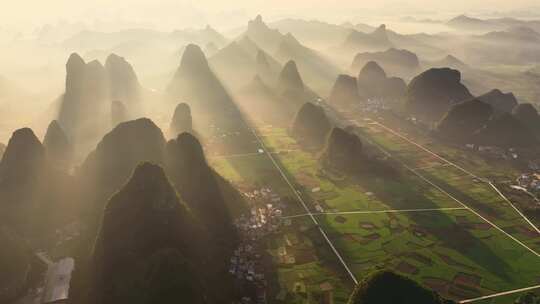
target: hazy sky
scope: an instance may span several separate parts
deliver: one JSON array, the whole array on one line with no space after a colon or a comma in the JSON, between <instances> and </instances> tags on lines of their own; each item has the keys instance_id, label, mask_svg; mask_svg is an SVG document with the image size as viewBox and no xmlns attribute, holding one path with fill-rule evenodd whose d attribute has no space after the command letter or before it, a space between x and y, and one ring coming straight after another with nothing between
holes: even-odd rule
<instances>
[{"instance_id":1,"label":"hazy sky","mask_svg":"<svg viewBox=\"0 0 540 304\"><path fill-rule=\"evenodd\" d=\"M191 26L197 27L207 23L214 23L216 27L231 26L245 22L245 19L261 12L268 20L288 16L323 19L336 22L354 19L375 18L381 16L398 16L413 15L426 18L444 18L466 12L473 15L499 15L528 17L532 18L540 13L540 1L534 0L407 0L248 0L132 0L2 0L3 4L0 13L1 24L17 25L22 28L30 28L45 23L53 23L59 20L80 21L87 23L99 22L119 26L129 26L138 24L162 29Z\"/></svg>"}]
</instances>

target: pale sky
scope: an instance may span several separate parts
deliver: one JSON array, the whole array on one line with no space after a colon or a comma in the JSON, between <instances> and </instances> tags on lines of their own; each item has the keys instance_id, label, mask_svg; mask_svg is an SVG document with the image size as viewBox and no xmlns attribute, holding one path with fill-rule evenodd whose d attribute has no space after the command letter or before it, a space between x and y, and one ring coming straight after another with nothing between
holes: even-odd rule
<instances>
[{"instance_id":1,"label":"pale sky","mask_svg":"<svg viewBox=\"0 0 540 304\"><path fill-rule=\"evenodd\" d=\"M269 20L284 17L297 17L319 19L335 22L375 17L384 16L407 16L411 15L426 18L448 18L456 14L467 13L472 15L515 16L532 18L540 16L540 2L535 0L421 0L265 0L108 0L2 0L3 4L0 10L0 24L16 25L22 28L36 27L44 23L54 23L59 20L80 21L90 23L98 21L104 24L110 23L118 26L139 24L143 26L151 26L162 29L192 26L197 27L209 23L214 23L216 27L231 26L244 23L246 19L260 12Z\"/></svg>"}]
</instances>

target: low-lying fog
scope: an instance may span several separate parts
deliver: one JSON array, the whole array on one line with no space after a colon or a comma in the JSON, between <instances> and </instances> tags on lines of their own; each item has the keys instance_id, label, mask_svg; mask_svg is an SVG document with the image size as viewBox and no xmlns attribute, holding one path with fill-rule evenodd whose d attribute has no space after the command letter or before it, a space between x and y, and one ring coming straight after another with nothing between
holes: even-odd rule
<instances>
[{"instance_id":1,"label":"low-lying fog","mask_svg":"<svg viewBox=\"0 0 540 304\"><path fill-rule=\"evenodd\" d=\"M519 99L534 103L540 102L540 87L531 76L539 74L540 50L540 20L540 9L535 0L454 1L447 3L423 0L409 1L380 1L370 4L347 0L331 3L327 1L273 1L270 5L263 1L224 1L203 0L192 3L185 1L109 1L101 0L88 2L63 0L47 1L23 0L9 3L0 13L0 142L5 144L14 130L23 126L32 127L38 136L42 136L48 123L58 115L58 99L65 91L66 61L71 53L76 52L87 62L97 59L103 64L109 54L114 53L125 58L133 67L143 88L149 93L145 104L151 104L154 113L159 112L161 94L177 68L185 46L191 43L200 44L216 74L233 79L230 75L241 72L226 64L230 59L224 50L234 41L240 41L250 20L261 12L268 27L279 30L283 34L290 32L302 47L294 50L295 54L309 59L299 65L308 85L322 96L327 96L337 73L358 73L350 68L357 53L382 52L390 48L407 49L419 57L419 67L400 76L407 81L427 67L449 64L443 60L448 54L454 56L464 64L461 69L465 79L478 94L494 87L513 91ZM283 51L283 45L260 45L281 66L292 54ZM381 24L386 24L388 43L380 45L375 33ZM235 83L225 83L232 94L248 83L239 75ZM353 30L359 32L355 41L351 36ZM169 117L163 118L157 122L168 123Z\"/></svg>"}]
</instances>

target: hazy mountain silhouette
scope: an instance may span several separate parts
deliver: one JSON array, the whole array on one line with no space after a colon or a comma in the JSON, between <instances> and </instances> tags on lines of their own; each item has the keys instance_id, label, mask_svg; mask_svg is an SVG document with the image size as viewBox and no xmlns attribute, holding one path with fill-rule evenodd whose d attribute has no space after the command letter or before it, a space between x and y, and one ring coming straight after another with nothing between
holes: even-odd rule
<instances>
[{"instance_id":1,"label":"hazy mountain silhouette","mask_svg":"<svg viewBox=\"0 0 540 304\"><path fill-rule=\"evenodd\" d=\"M220 50L213 56L209 60L212 67L221 79L226 83L228 87L235 89L244 85L252 79L257 74L268 81L274 81L278 72L281 68L280 64L246 36L237 41L234 41Z\"/></svg>"},{"instance_id":2,"label":"hazy mountain silhouette","mask_svg":"<svg viewBox=\"0 0 540 304\"><path fill-rule=\"evenodd\" d=\"M250 116L262 121L272 124L288 126L292 117L294 116L294 109L296 105L292 106L283 98L279 95L277 91L265 82L259 75L256 75L250 83L239 90L238 96L238 100L242 107Z\"/></svg>"},{"instance_id":3,"label":"hazy mountain silhouette","mask_svg":"<svg viewBox=\"0 0 540 304\"><path fill-rule=\"evenodd\" d=\"M264 51L259 49L256 56L256 72L259 77L270 85L275 85L275 82L282 68L280 64L272 57Z\"/></svg>"},{"instance_id":4,"label":"hazy mountain silhouette","mask_svg":"<svg viewBox=\"0 0 540 304\"><path fill-rule=\"evenodd\" d=\"M204 259L197 250L198 245L204 238L202 231L178 197L176 191L169 182L162 168L158 164L142 163L136 167L131 178L108 202L104 212L101 228L95 244L93 261L95 270L93 295L94 301L101 304L129 301L139 303L149 303L161 300L172 301L187 301L195 303L206 303L204 288L197 268Z\"/></svg>"},{"instance_id":5,"label":"hazy mountain silhouette","mask_svg":"<svg viewBox=\"0 0 540 304\"><path fill-rule=\"evenodd\" d=\"M300 109L296 115L291 128L291 135L304 146L319 148L323 146L330 131L332 126L323 108L310 102L306 102Z\"/></svg>"},{"instance_id":6,"label":"hazy mountain silhouette","mask_svg":"<svg viewBox=\"0 0 540 304\"><path fill-rule=\"evenodd\" d=\"M287 62L291 60L295 61L299 70L311 87L320 92L329 92L333 82L339 73L339 69L320 53L301 44L292 34L289 33L283 37L275 54L275 58L283 62Z\"/></svg>"},{"instance_id":7,"label":"hazy mountain silhouette","mask_svg":"<svg viewBox=\"0 0 540 304\"><path fill-rule=\"evenodd\" d=\"M227 118L225 114L237 114L237 110L231 98L221 83L212 71L205 56L200 47L192 44L187 46L182 58L181 64L166 90L172 99L177 100L184 100L189 103L194 116L206 116L206 118L215 118L218 123L220 118Z\"/></svg>"},{"instance_id":8,"label":"hazy mountain silhouette","mask_svg":"<svg viewBox=\"0 0 540 304\"><path fill-rule=\"evenodd\" d=\"M492 30L495 28L502 28L491 22L476 18L474 18L464 15L460 15L453 18L446 23L449 26L457 29L471 31L487 31Z\"/></svg>"},{"instance_id":9,"label":"hazy mountain silhouette","mask_svg":"<svg viewBox=\"0 0 540 304\"><path fill-rule=\"evenodd\" d=\"M283 33L291 33L300 40L311 47L315 47L320 49L324 49L338 44L344 41L351 31L349 27L324 22L316 20L307 20L288 18L269 23L269 26L278 30Z\"/></svg>"},{"instance_id":10,"label":"hazy mountain silhouette","mask_svg":"<svg viewBox=\"0 0 540 304\"><path fill-rule=\"evenodd\" d=\"M234 88L246 83L248 79L250 79L256 74L256 67L255 56L247 50L240 46L238 42L234 41L229 44L220 50L213 56L209 60L213 68L222 80L230 87Z\"/></svg>"},{"instance_id":11,"label":"hazy mountain silhouette","mask_svg":"<svg viewBox=\"0 0 540 304\"><path fill-rule=\"evenodd\" d=\"M532 104L528 103L523 103L518 105L514 108L512 112L513 116L523 124L529 127L532 131L538 135L540 135L540 116L536 108Z\"/></svg>"},{"instance_id":12,"label":"hazy mountain silhouette","mask_svg":"<svg viewBox=\"0 0 540 304\"><path fill-rule=\"evenodd\" d=\"M277 89L278 94L285 102L286 109L291 109L294 114L304 103L312 101L317 98L313 92L307 88L298 70L296 63L291 60L286 63L278 78Z\"/></svg>"},{"instance_id":13,"label":"hazy mountain silhouette","mask_svg":"<svg viewBox=\"0 0 540 304\"><path fill-rule=\"evenodd\" d=\"M44 137L43 143L48 159L53 161L58 164L65 165L69 165L72 159L74 150L73 145L64 131L57 121L53 120L49 125L47 129L46 133Z\"/></svg>"},{"instance_id":14,"label":"hazy mountain silhouette","mask_svg":"<svg viewBox=\"0 0 540 304\"><path fill-rule=\"evenodd\" d=\"M461 74L459 71L447 68L435 69L435 68L426 71L417 76L409 83L407 91L407 109L413 114L422 119L433 121L438 121L448 110L452 105L465 100L472 99L473 97L467 88L461 82Z\"/></svg>"},{"instance_id":15,"label":"hazy mountain silhouette","mask_svg":"<svg viewBox=\"0 0 540 304\"><path fill-rule=\"evenodd\" d=\"M0 164L0 192L11 191L16 192L19 190L29 187L38 177L42 172L46 163L45 149L40 142L31 129L27 128L23 128L15 131L10 139L6 148ZM4 198L6 203L10 202L5 196Z\"/></svg>"},{"instance_id":16,"label":"hazy mountain silhouette","mask_svg":"<svg viewBox=\"0 0 540 304\"><path fill-rule=\"evenodd\" d=\"M359 74L358 79L358 85L361 95L368 97L378 97L384 95L384 89L387 78L386 72L383 70L379 64L373 61L370 61L362 68Z\"/></svg>"},{"instance_id":17,"label":"hazy mountain silhouette","mask_svg":"<svg viewBox=\"0 0 540 304\"><path fill-rule=\"evenodd\" d=\"M244 35L250 38L254 42L265 50L271 53L275 52L281 42L283 35L277 30L271 29L265 24L261 15L259 15L254 19L249 21L248 24L247 29Z\"/></svg>"},{"instance_id":18,"label":"hazy mountain silhouette","mask_svg":"<svg viewBox=\"0 0 540 304\"><path fill-rule=\"evenodd\" d=\"M359 104L361 100L359 94L358 84L356 78L351 76L342 74L338 76L335 83L328 100L332 104L339 106L344 107L354 106Z\"/></svg>"},{"instance_id":19,"label":"hazy mountain silhouette","mask_svg":"<svg viewBox=\"0 0 540 304\"><path fill-rule=\"evenodd\" d=\"M131 104L140 102L141 87L136 74L132 66L122 57L115 54L110 54L106 60L105 67L107 71L110 89L110 99L115 100L119 100L127 104Z\"/></svg>"},{"instance_id":20,"label":"hazy mountain silhouette","mask_svg":"<svg viewBox=\"0 0 540 304\"><path fill-rule=\"evenodd\" d=\"M363 152L363 145L358 136L343 129L335 127L332 130L327 140L325 149L321 157L321 160L325 166L341 171L351 173L357 173L361 170L364 157Z\"/></svg>"},{"instance_id":21,"label":"hazy mountain silhouette","mask_svg":"<svg viewBox=\"0 0 540 304\"><path fill-rule=\"evenodd\" d=\"M538 144L538 140L534 135L532 131L515 117L511 114L505 113L488 121L486 125L481 129L474 133L474 137L477 144L489 146L496 146L508 148L515 147L530 147Z\"/></svg>"},{"instance_id":22,"label":"hazy mountain silhouette","mask_svg":"<svg viewBox=\"0 0 540 304\"><path fill-rule=\"evenodd\" d=\"M225 37L215 29L208 24L206 27L198 29L189 29L177 30L171 33L170 33L169 37L177 41L184 41L201 45L205 45L212 44L219 48L223 46L228 43L228 39Z\"/></svg>"},{"instance_id":23,"label":"hazy mountain silhouette","mask_svg":"<svg viewBox=\"0 0 540 304\"><path fill-rule=\"evenodd\" d=\"M389 40L386 29L386 27L384 24L379 26L376 30L371 33L366 33L354 30L348 36L342 46L343 49L349 50L352 52L357 52L363 50L379 51L387 49L393 47L393 43Z\"/></svg>"},{"instance_id":24,"label":"hazy mountain silhouette","mask_svg":"<svg viewBox=\"0 0 540 304\"><path fill-rule=\"evenodd\" d=\"M488 104L478 99L474 99L465 101L452 106L438 124L437 129L440 136L452 141L464 143L471 143L470 139L473 133L483 127L493 114L493 108Z\"/></svg>"},{"instance_id":25,"label":"hazy mountain silhouette","mask_svg":"<svg viewBox=\"0 0 540 304\"><path fill-rule=\"evenodd\" d=\"M117 126L117 125L121 123L129 120L129 112L124 103L118 100L113 100L111 103L111 124L113 128Z\"/></svg>"},{"instance_id":26,"label":"hazy mountain silhouette","mask_svg":"<svg viewBox=\"0 0 540 304\"><path fill-rule=\"evenodd\" d=\"M111 101L119 99L123 102L132 105L136 109L140 98L141 88L131 65L123 58L113 54L109 56L105 68L100 62L95 60L86 64L78 54L74 53L69 57L66 67L66 77L65 92L62 98L58 115L58 121L66 133L73 141L75 146L82 145L86 146L94 144L108 127L111 117Z\"/></svg>"},{"instance_id":27,"label":"hazy mountain silhouette","mask_svg":"<svg viewBox=\"0 0 540 304\"><path fill-rule=\"evenodd\" d=\"M367 62L373 61L377 62L383 69L391 74L401 77L409 77L419 71L420 65L417 55L407 50L400 50L393 48L391 48L383 52L363 53L357 54L354 59L351 68L354 74L362 69Z\"/></svg>"},{"instance_id":28,"label":"hazy mountain silhouette","mask_svg":"<svg viewBox=\"0 0 540 304\"><path fill-rule=\"evenodd\" d=\"M510 93L504 93L497 89L495 89L487 93L477 97L477 99L486 103L492 106L496 112L503 113L511 113L513 109L517 106L518 102L516 98L513 93L509 92Z\"/></svg>"},{"instance_id":29,"label":"hazy mountain silhouette","mask_svg":"<svg viewBox=\"0 0 540 304\"><path fill-rule=\"evenodd\" d=\"M278 84L280 91L290 91L288 90L302 91L305 89L304 84L297 67L296 62L291 60L286 63L281 72L279 76Z\"/></svg>"},{"instance_id":30,"label":"hazy mountain silhouette","mask_svg":"<svg viewBox=\"0 0 540 304\"><path fill-rule=\"evenodd\" d=\"M95 200L99 200L109 196L127 181L136 166L143 161L148 161L160 164L163 163L165 147L166 142L162 132L152 121L146 118L142 118L135 120L121 123L103 137L93 152L89 154L82 166L81 171L82 176L87 180L88 186L90 193L87 198L95 196Z\"/></svg>"},{"instance_id":31,"label":"hazy mountain silhouette","mask_svg":"<svg viewBox=\"0 0 540 304\"><path fill-rule=\"evenodd\" d=\"M197 138L189 133L180 133L176 139L172 140L167 143L167 162L168 174L176 188L179 192L196 217L200 219L206 226L213 233L221 239L229 241L234 240L234 229L231 217L228 212L226 204L213 171L208 165L201 145Z\"/></svg>"},{"instance_id":32,"label":"hazy mountain silhouette","mask_svg":"<svg viewBox=\"0 0 540 304\"><path fill-rule=\"evenodd\" d=\"M204 53L208 55L208 56L212 56L216 54L219 50L219 48L214 43L210 42L211 43L207 43L204 48Z\"/></svg>"},{"instance_id":33,"label":"hazy mountain silhouette","mask_svg":"<svg viewBox=\"0 0 540 304\"><path fill-rule=\"evenodd\" d=\"M187 103L179 103L175 109L170 125L169 130L169 134L175 137L182 133L186 132L193 133L193 123L191 113L191 109Z\"/></svg>"},{"instance_id":34,"label":"hazy mountain silhouette","mask_svg":"<svg viewBox=\"0 0 540 304\"><path fill-rule=\"evenodd\" d=\"M65 91L58 117L59 122L66 130L71 135L77 134L85 114L87 114L87 108L91 107L90 102L86 100L87 91L88 91L86 82L87 76L87 66L83 59L78 54L74 53L70 55L70 56L66 64L66 78ZM100 102L97 99L94 103ZM93 97L93 92L91 96Z\"/></svg>"},{"instance_id":35,"label":"hazy mountain silhouette","mask_svg":"<svg viewBox=\"0 0 540 304\"><path fill-rule=\"evenodd\" d=\"M364 99L371 99L373 98L388 101L392 101L401 100L405 95L407 87L403 79L395 77L388 78L386 73L375 61L369 61L360 71L358 78L359 95Z\"/></svg>"},{"instance_id":36,"label":"hazy mountain silhouette","mask_svg":"<svg viewBox=\"0 0 540 304\"><path fill-rule=\"evenodd\" d=\"M47 160L46 150L30 128L24 128L15 131L10 139L0 163L0 222L26 237L31 237L39 240L45 235L66 224L72 214L73 209L76 205L73 201L74 197L72 192L73 186L71 178L60 170L56 170Z\"/></svg>"},{"instance_id":37,"label":"hazy mountain silhouette","mask_svg":"<svg viewBox=\"0 0 540 304\"><path fill-rule=\"evenodd\" d=\"M439 60L431 61L427 61L423 62L423 65L434 68L441 68L448 67L454 69L456 69L462 71L470 69L471 67L458 58L452 55L447 55L447 56Z\"/></svg>"}]
</instances>

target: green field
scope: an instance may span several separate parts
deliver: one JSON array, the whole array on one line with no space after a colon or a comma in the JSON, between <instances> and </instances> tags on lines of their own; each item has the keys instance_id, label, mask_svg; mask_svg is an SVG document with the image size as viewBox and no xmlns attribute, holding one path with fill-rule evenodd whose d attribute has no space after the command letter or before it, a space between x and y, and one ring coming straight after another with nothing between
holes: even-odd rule
<instances>
[{"instance_id":1,"label":"green field","mask_svg":"<svg viewBox=\"0 0 540 304\"><path fill-rule=\"evenodd\" d=\"M537 252L540 252L540 244L537 233L530 226L489 184L478 180L459 169L453 166L445 165L421 167L426 163L436 158L432 155L409 142L397 136L377 125L369 124L363 135L381 146L402 162L413 168L417 168L417 172L425 177L480 214ZM476 173L487 171L485 162L470 160L478 166L471 166ZM443 151L443 146L430 143L429 149L435 151ZM426 138L415 139L415 141L423 144L427 142ZM445 156L457 154L450 148L451 153L440 153ZM503 174L500 170L491 176ZM507 175L511 177L514 172L510 171ZM399 146L397 151L392 150Z\"/></svg>"},{"instance_id":2,"label":"green field","mask_svg":"<svg viewBox=\"0 0 540 304\"><path fill-rule=\"evenodd\" d=\"M481 295L533 285L537 283L540 266L537 256L515 245L513 241L496 230L488 226L466 209L449 212L426 212L399 214L320 215L324 227L357 277L361 278L375 269L391 269L413 278L427 286L436 290L446 297L456 299L473 298Z\"/></svg>"},{"instance_id":3,"label":"green field","mask_svg":"<svg viewBox=\"0 0 540 304\"><path fill-rule=\"evenodd\" d=\"M295 198L294 190L299 193L319 220L321 225L358 279L377 269L389 268L408 276L449 298L461 300L538 284L540 269L540 258L486 222L452 198L404 167L394 179L382 179L375 176L351 177L329 172L320 166L317 152L302 150L285 129L262 126L259 131L267 149L292 184L293 191L267 154L243 155L235 157L211 158L210 163L218 172L242 190L269 186L284 197L292 198L286 215L301 215L306 212ZM276 286L271 293L278 300L297 303L318 303L322 297L330 292L336 303L345 303L352 286L352 281L314 225L306 215L292 218L290 224L268 239L266 247L277 270ZM539 250L539 238L527 232L520 216L486 184L447 164L397 136L370 126L364 128L364 139L380 145L394 157L475 210L534 250ZM512 303L516 295L478 303ZM457 157L452 150L444 156ZM443 149L425 141L431 148ZM485 172L488 164L479 162ZM295 258L287 262L283 255Z\"/></svg>"},{"instance_id":4,"label":"green field","mask_svg":"<svg viewBox=\"0 0 540 304\"><path fill-rule=\"evenodd\" d=\"M274 293L277 301L285 299L287 303L318 303L325 292L329 292L337 303L344 303L348 298L352 289L352 283L349 278L345 277L336 257L330 250L314 225L307 217L291 220L277 233L268 238L267 247L277 269L277 285Z\"/></svg>"}]
</instances>

